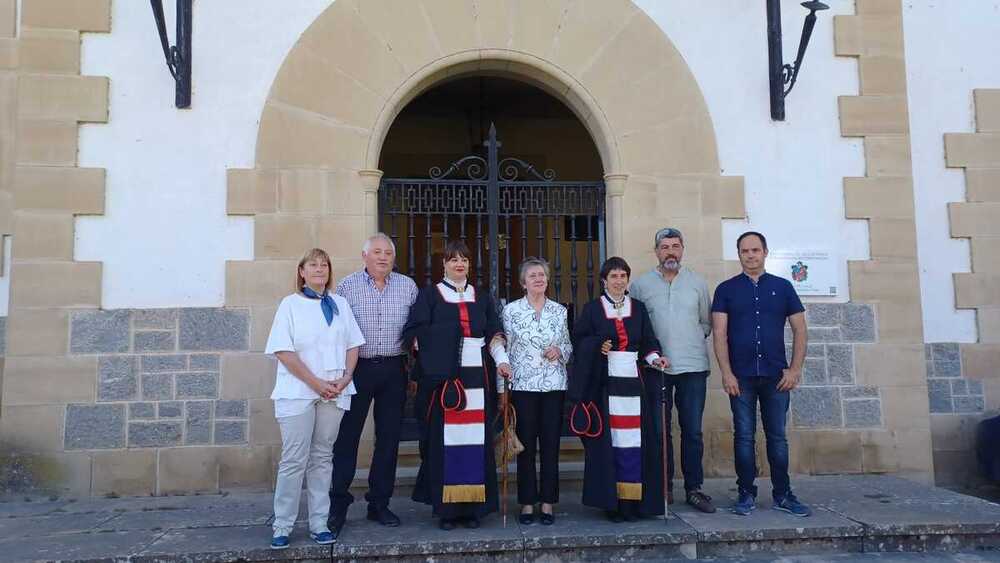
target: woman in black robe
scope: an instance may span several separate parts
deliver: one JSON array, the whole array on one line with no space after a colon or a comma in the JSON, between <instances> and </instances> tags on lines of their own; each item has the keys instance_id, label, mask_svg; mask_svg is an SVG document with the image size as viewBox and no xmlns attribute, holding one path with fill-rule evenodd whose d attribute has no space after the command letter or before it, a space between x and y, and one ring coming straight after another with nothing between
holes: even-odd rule
<instances>
[{"instance_id":1,"label":"woman in black robe","mask_svg":"<svg viewBox=\"0 0 1000 563\"><path fill-rule=\"evenodd\" d=\"M504 348L503 329L489 292L467 284L470 251L462 241L452 241L447 244L444 253L445 280L420 290L403 331L404 343L415 343L417 360L411 376L417 383L416 408L421 434L420 446L421 462L412 498L416 501L431 505L442 529L450 530L459 522L470 528L478 527L480 518L498 509L497 483L494 456L494 421L496 394L491 382L495 379L492 358L502 376L510 377L510 367ZM491 350L487 355L486 342Z\"/></svg>"},{"instance_id":2,"label":"woman in black robe","mask_svg":"<svg viewBox=\"0 0 1000 563\"><path fill-rule=\"evenodd\" d=\"M631 269L623 258L611 257L602 266L600 275L605 291L601 296L585 305L574 327L573 340L576 359L568 390L569 399L574 403L571 415L571 430L581 436L586 451L582 504L605 510L609 519L615 522L665 514L661 446L652 417L652 407L644 394L640 363L662 368L670 364L659 354L658 345L647 311L642 302L629 297L626 292Z\"/></svg>"}]
</instances>

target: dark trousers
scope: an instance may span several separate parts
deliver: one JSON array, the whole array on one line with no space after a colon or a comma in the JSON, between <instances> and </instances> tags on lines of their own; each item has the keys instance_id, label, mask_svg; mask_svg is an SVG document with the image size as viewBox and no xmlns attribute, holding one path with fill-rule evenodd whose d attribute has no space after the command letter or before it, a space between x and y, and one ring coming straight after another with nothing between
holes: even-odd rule
<instances>
[{"instance_id":1,"label":"dark trousers","mask_svg":"<svg viewBox=\"0 0 1000 563\"><path fill-rule=\"evenodd\" d=\"M734 421L734 450L738 489L742 492L748 492L756 496L757 488L754 483L757 472L755 452L756 409L759 402L773 490L772 494L775 500L781 500L790 490L788 470L789 462L789 451L786 436L786 423L790 395L788 391L780 391L776 388L781 377L738 377L740 396L729 398Z\"/></svg>"},{"instance_id":2,"label":"dark trousers","mask_svg":"<svg viewBox=\"0 0 1000 563\"><path fill-rule=\"evenodd\" d=\"M370 507L387 507L392 496L395 482L401 426L407 383L403 356L385 358L359 359L353 378L358 393L352 397L350 410L344 415L333 451L333 478L331 486L331 512L345 511L355 498L348 491L355 475L359 443L370 406L374 402L375 445L368 478L369 490L366 497Z\"/></svg>"},{"instance_id":3,"label":"dark trousers","mask_svg":"<svg viewBox=\"0 0 1000 563\"><path fill-rule=\"evenodd\" d=\"M653 418L658 436L665 426L661 421L664 401L666 414L667 473L668 479L666 485L668 490L672 490L672 483L675 473L672 431L672 408L676 405L681 433L681 466L684 479L684 487L686 491L699 490L703 484L703 455L704 449L702 429L703 414L705 405L708 372L691 372L674 375L660 373L654 370L646 370L644 374L645 391L650 405L654 406Z\"/></svg>"},{"instance_id":4,"label":"dark trousers","mask_svg":"<svg viewBox=\"0 0 1000 563\"><path fill-rule=\"evenodd\" d=\"M564 391L535 392L531 391L511 391L511 400L517 412L516 434L524 446L524 451L517 456L518 503L522 505L532 505L538 503L557 503L559 498L559 473L558 466L564 395ZM540 457L540 479L536 481L536 452Z\"/></svg>"}]
</instances>

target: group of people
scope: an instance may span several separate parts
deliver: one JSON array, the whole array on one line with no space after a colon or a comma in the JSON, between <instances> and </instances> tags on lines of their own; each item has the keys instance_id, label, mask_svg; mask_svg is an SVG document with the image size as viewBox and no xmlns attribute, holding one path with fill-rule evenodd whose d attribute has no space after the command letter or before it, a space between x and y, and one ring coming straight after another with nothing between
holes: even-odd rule
<instances>
[{"instance_id":1,"label":"group of people","mask_svg":"<svg viewBox=\"0 0 1000 563\"><path fill-rule=\"evenodd\" d=\"M569 430L581 438L586 452L582 504L603 510L613 523L662 515L673 500L672 409L676 405L681 433L681 464L687 503L702 512L716 512L711 497L702 491L702 422L710 365L706 339L713 334L713 346L733 414L735 462L739 495L732 512L748 516L756 507L754 439L758 404L765 432L774 508L802 517L811 513L790 491L785 430L790 391L799 384L806 347L804 309L789 281L764 272L767 242L761 233L746 232L736 241L743 272L719 285L711 301L705 278L683 265L684 237L676 228L665 228L653 236L657 267L631 282L631 268L623 258L611 257L599 269L603 293L583 307L570 329L566 307L546 297L551 273L547 261L533 257L520 264L519 279L525 295L499 310L489 292L469 283L470 249L461 241L450 241L443 250L443 279L420 290L411 278L394 271L395 251L393 240L381 232L367 239L362 250L364 268L334 283L329 255L313 248L298 262L295 291L280 302L265 349L279 360L273 398L283 443L275 487L272 549L286 548L297 516L303 479L306 483L310 537L319 544L334 543L345 524L362 430L372 407L375 439L368 479L367 518L390 528L401 524L391 509L404 404L412 392L420 433L420 464L412 499L430 505L442 529L479 527L481 519L499 508L494 442L498 412L515 412L514 432L524 449L517 455L517 494L520 524L553 524L559 495L559 450L567 398ZM794 334L791 363L787 361L783 334L788 321Z\"/></svg>"}]
</instances>

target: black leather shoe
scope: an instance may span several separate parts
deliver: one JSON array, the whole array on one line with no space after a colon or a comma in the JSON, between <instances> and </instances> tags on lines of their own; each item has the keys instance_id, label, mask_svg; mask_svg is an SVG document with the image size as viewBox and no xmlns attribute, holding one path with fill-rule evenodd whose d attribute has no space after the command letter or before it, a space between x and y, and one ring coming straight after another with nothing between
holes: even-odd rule
<instances>
[{"instance_id":1,"label":"black leather shoe","mask_svg":"<svg viewBox=\"0 0 1000 563\"><path fill-rule=\"evenodd\" d=\"M620 511L607 510L606 515L609 520L614 523L621 523L624 521L624 517Z\"/></svg>"},{"instance_id":2,"label":"black leather shoe","mask_svg":"<svg viewBox=\"0 0 1000 563\"><path fill-rule=\"evenodd\" d=\"M331 510L327 523L328 528L336 539L339 535L346 521L346 509L344 510Z\"/></svg>"},{"instance_id":3,"label":"black leather shoe","mask_svg":"<svg viewBox=\"0 0 1000 563\"><path fill-rule=\"evenodd\" d=\"M715 513L716 509L712 502L712 498L699 490L695 490L687 492L687 503L703 513Z\"/></svg>"},{"instance_id":4,"label":"black leather shoe","mask_svg":"<svg viewBox=\"0 0 1000 563\"><path fill-rule=\"evenodd\" d=\"M521 513L518 518L519 523L523 525L530 525L534 523L535 517L534 513Z\"/></svg>"},{"instance_id":5,"label":"black leather shoe","mask_svg":"<svg viewBox=\"0 0 1000 563\"><path fill-rule=\"evenodd\" d=\"M454 520L450 519L441 518L439 522L439 526L441 530L448 531L454 529L455 525Z\"/></svg>"},{"instance_id":6,"label":"black leather shoe","mask_svg":"<svg viewBox=\"0 0 1000 563\"><path fill-rule=\"evenodd\" d=\"M398 516L393 513L388 507L368 507L367 519L377 522L384 526L391 527L395 527L399 526L401 522Z\"/></svg>"},{"instance_id":7,"label":"black leather shoe","mask_svg":"<svg viewBox=\"0 0 1000 563\"><path fill-rule=\"evenodd\" d=\"M540 517L540 521L542 525L550 525L554 524L555 519L554 514L541 512Z\"/></svg>"},{"instance_id":8,"label":"black leather shoe","mask_svg":"<svg viewBox=\"0 0 1000 563\"><path fill-rule=\"evenodd\" d=\"M463 523L466 528L473 529L480 527L480 521L478 517L473 516L463 520Z\"/></svg>"}]
</instances>

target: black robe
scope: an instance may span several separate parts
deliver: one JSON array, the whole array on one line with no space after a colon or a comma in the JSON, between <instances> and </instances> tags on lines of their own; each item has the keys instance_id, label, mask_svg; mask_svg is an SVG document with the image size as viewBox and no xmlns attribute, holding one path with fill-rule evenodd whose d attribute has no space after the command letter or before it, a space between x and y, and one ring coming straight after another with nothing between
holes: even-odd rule
<instances>
[{"instance_id":1,"label":"black robe","mask_svg":"<svg viewBox=\"0 0 1000 563\"><path fill-rule=\"evenodd\" d=\"M417 360L410 376L418 383L414 409L419 425L421 463L412 497L416 501L432 505L434 514L442 518L450 519L474 516L481 517L498 510L497 484L494 457L494 421L496 413L496 395L493 386L495 367L488 353L489 343L494 336L503 332L496 309L488 291L474 289L475 300L465 302L468 323L463 326L460 306L444 298L450 286L435 284L422 289L410 310L408 321L403 331L404 343L408 346L415 340L418 346ZM446 487L445 406L459 405L459 410L464 410L463 398L468 390L477 393L482 388L484 419L484 441L482 455L485 496L482 502L455 501L454 487ZM483 367L461 367L463 337L484 338L485 344L481 350ZM463 391L455 384L456 380L461 382ZM471 465L479 466L477 458Z\"/></svg>"},{"instance_id":2,"label":"black robe","mask_svg":"<svg viewBox=\"0 0 1000 563\"><path fill-rule=\"evenodd\" d=\"M611 339L613 351L629 351L638 353L639 367L641 453L642 491L638 506L639 515L652 516L664 514L662 449L661 438L656 431L651 409L657 406L649 403L642 390L642 367L648 354L659 351L658 342L654 334L648 313L642 302L631 298L631 314L621 319L628 342L623 348L615 320L607 315L601 301L607 298L603 296L585 304L573 329L573 343L575 354L574 369L571 375L567 394L570 401L577 404L594 401L601 416L600 435L595 437L581 436L585 451L585 464L582 503L587 506L609 510L619 510L618 481L610 428L608 389L608 358L600 352L602 342Z\"/></svg>"}]
</instances>

